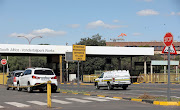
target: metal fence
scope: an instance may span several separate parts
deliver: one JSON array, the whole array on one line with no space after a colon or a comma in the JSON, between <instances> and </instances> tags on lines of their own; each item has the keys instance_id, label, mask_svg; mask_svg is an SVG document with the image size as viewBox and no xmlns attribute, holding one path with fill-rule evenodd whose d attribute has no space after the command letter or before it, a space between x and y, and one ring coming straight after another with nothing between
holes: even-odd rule
<instances>
[{"instance_id":1,"label":"metal fence","mask_svg":"<svg viewBox=\"0 0 180 110\"><path fill-rule=\"evenodd\" d=\"M166 73L167 74L163 73L155 73L153 74L146 74L146 75L144 74L140 74L137 80L137 82L147 82L150 83L148 82L153 83L167 83L168 81L168 74ZM180 83L180 73L176 74L174 73L170 73L170 82L175 83Z\"/></svg>"}]
</instances>

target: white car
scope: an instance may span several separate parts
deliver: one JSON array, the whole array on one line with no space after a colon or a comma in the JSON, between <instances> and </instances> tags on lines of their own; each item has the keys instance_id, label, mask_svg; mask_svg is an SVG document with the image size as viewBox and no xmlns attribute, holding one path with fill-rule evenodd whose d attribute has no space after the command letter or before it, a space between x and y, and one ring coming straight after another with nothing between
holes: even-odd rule
<instances>
[{"instance_id":1,"label":"white car","mask_svg":"<svg viewBox=\"0 0 180 110\"><path fill-rule=\"evenodd\" d=\"M57 79L56 75L54 73L51 69L47 68L27 68L24 73L21 74L18 81L17 82L17 87L18 91L21 91L22 89L21 87L25 87L24 89L27 89L28 92L33 92L33 90L40 90L42 93L45 89L46 91L47 85L47 81L51 81L51 88L52 92L56 92L58 86ZM27 85L29 87L26 87ZM43 83L45 84L42 84Z\"/></svg>"},{"instance_id":2,"label":"white car","mask_svg":"<svg viewBox=\"0 0 180 110\"><path fill-rule=\"evenodd\" d=\"M101 87L108 87L108 90L110 90L114 88L115 87L121 87L125 90L127 89L128 85L130 85L131 84L130 79L130 75L128 70L116 70L112 71L108 71L103 73L102 74L99 78L95 79L95 83L96 89L99 89Z\"/></svg>"}]
</instances>

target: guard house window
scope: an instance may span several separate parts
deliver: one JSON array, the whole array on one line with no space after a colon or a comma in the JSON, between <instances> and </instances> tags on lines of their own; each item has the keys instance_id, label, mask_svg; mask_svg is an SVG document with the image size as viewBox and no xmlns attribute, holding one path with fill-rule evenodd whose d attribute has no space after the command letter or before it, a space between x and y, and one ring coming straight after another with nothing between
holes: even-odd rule
<instances>
[{"instance_id":1,"label":"guard house window","mask_svg":"<svg viewBox=\"0 0 180 110\"><path fill-rule=\"evenodd\" d=\"M157 46L154 46L154 50L157 50Z\"/></svg>"},{"instance_id":2,"label":"guard house window","mask_svg":"<svg viewBox=\"0 0 180 110\"><path fill-rule=\"evenodd\" d=\"M158 50L161 50L161 46L158 46Z\"/></svg>"}]
</instances>

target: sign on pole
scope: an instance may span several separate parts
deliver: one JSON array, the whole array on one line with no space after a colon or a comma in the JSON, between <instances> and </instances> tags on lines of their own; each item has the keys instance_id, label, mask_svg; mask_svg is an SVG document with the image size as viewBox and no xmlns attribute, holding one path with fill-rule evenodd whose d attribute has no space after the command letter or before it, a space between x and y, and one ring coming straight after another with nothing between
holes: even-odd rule
<instances>
[{"instance_id":1,"label":"sign on pole","mask_svg":"<svg viewBox=\"0 0 180 110\"><path fill-rule=\"evenodd\" d=\"M173 35L169 32L165 34L167 35L164 36L164 44L167 46L171 46L171 45L173 42Z\"/></svg>"},{"instance_id":2,"label":"sign on pole","mask_svg":"<svg viewBox=\"0 0 180 110\"><path fill-rule=\"evenodd\" d=\"M86 46L84 45L73 45L73 60L81 61L85 61L86 59Z\"/></svg>"},{"instance_id":3,"label":"sign on pole","mask_svg":"<svg viewBox=\"0 0 180 110\"><path fill-rule=\"evenodd\" d=\"M78 61L78 68L77 72L78 78L77 76L78 82L78 89L79 87L79 61L85 61L86 59L86 46L84 45L73 45L73 60Z\"/></svg>"},{"instance_id":4,"label":"sign on pole","mask_svg":"<svg viewBox=\"0 0 180 110\"><path fill-rule=\"evenodd\" d=\"M168 47L170 47L170 54L177 54L176 50L173 44L170 46L165 46L162 51L162 53L168 53Z\"/></svg>"},{"instance_id":5,"label":"sign on pole","mask_svg":"<svg viewBox=\"0 0 180 110\"><path fill-rule=\"evenodd\" d=\"M2 65L6 65L7 61L6 59L2 59L1 62Z\"/></svg>"},{"instance_id":6,"label":"sign on pole","mask_svg":"<svg viewBox=\"0 0 180 110\"><path fill-rule=\"evenodd\" d=\"M4 84L4 65L8 64L7 63L7 60L6 59L2 59L1 62L1 63L3 66L3 86Z\"/></svg>"},{"instance_id":7,"label":"sign on pole","mask_svg":"<svg viewBox=\"0 0 180 110\"><path fill-rule=\"evenodd\" d=\"M170 55L171 51L175 50L173 51L175 52L171 52L177 54L176 50L175 49L173 43L172 45L173 41L173 35L169 32L165 34L167 35L164 36L164 42L165 46L162 52L162 53L165 52L163 53L168 53L168 78L167 93L167 100L170 101L171 100L170 97Z\"/></svg>"}]
</instances>

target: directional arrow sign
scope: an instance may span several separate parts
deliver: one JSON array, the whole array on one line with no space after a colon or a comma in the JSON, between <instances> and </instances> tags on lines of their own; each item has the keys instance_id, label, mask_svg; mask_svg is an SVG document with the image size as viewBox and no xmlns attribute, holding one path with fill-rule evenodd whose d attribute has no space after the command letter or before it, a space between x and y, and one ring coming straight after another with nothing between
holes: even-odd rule
<instances>
[{"instance_id":1,"label":"directional arrow sign","mask_svg":"<svg viewBox=\"0 0 180 110\"><path fill-rule=\"evenodd\" d=\"M173 44L170 46L170 54L177 54L177 53ZM162 53L168 53L168 46L165 46L163 50L162 49Z\"/></svg>"}]
</instances>

